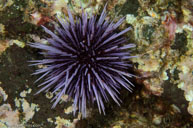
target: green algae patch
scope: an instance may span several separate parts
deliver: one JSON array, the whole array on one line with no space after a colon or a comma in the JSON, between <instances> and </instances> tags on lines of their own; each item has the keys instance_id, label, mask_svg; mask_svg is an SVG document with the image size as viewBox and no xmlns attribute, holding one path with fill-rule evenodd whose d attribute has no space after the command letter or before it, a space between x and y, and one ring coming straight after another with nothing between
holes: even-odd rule
<instances>
[{"instance_id":1,"label":"green algae patch","mask_svg":"<svg viewBox=\"0 0 193 128\"><path fill-rule=\"evenodd\" d=\"M182 55L189 49L185 46L187 46L187 40L186 35L187 37L186 32L182 32L184 33L178 33L176 34L174 43L171 47L172 49L176 49L179 50Z\"/></svg>"},{"instance_id":2,"label":"green algae patch","mask_svg":"<svg viewBox=\"0 0 193 128\"><path fill-rule=\"evenodd\" d=\"M149 25L145 25L143 29L143 36L144 36L146 40L150 40L151 42L152 36L153 32L154 34L155 28L153 26Z\"/></svg>"},{"instance_id":3,"label":"green algae patch","mask_svg":"<svg viewBox=\"0 0 193 128\"><path fill-rule=\"evenodd\" d=\"M13 39L19 39L23 41L27 41L26 40L24 36L27 34L37 33L40 29L41 28L37 26L30 23L24 21L25 10L27 3L27 1L25 0L15 0L13 4L11 6L7 7L0 11L0 24L2 24L4 25L5 33L4 35L0 35L0 39L8 39L6 38Z\"/></svg>"},{"instance_id":4,"label":"green algae patch","mask_svg":"<svg viewBox=\"0 0 193 128\"><path fill-rule=\"evenodd\" d=\"M136 0L127 0L127 1L123 6L121 10L120 14L124 15L129 14L133 14L135 16L139 15L138 14L138 12L137 11L140 6L138 1Z\"/></svg>"},{"instance_id":5,"label":"green algae patch","mask_svg":"<svg viewBox=\"0 0 193 128\"><path fill-rule=\"evenodd\" d=\"M4 52L2 54L0 57L0 80L2 83L0 86L7 92L8 96L8 102L11 103L12 107L14 107L14 99L17 97L19 97L19 92L23 91L27 86L31 85L31 86L33 85L34 77L33 78L30 74L34 71L34 68L28 66L28 60L35 55L30 54L30 50L22 49L15 45L14 45L10 47Z\"/></svg>"},{"instance_id":6,"label":"green algae patch","mask_svg":"<svg viewBox=\"0 0 193 128\"><path fill-rule=\"evenodd\" d=\"M34 84L33 82L39 77L30 75L35 71L35 67L30 67L28 61L30 60L39 59L43 56L39 56L37 50L32 49L28 47L22 48L21 48L14 44L14 45L10 47L4 52L2 54L0 57L0 77L1 85L0 85L4 90L8 96L6 102L1 102L4 103L8 103L10 104L12 109L18 111L19 113L20 123L27 123L27 125L33 125L34 123L38 125L45 126L47 127L47 118L51 118L53 119L58 116L65 119L73 120L74 118L72 114L68 114L70 115L64 113L64 109L69 107L72 104L69 102L63 103L59 105L54 109L51 109L52 103L50 103L50 100L46 98L45 93L42 93L38 95L34 95L39 89L41 89L36 86L40 83ZM30 109L33 108L33 104L39 105L38 106L38 111L33 114L33 111ZM24 98L21 93L25 91L23 90L29 90L29 87L32 91L28 92ZM16 104L17 99L19 99L19 101L27 101L19 104L21 105ZM33 116L32 120L27 118L30 111L31 115L28 116L31 117ZM54 127L54 123L48 127L52 128ZM27 103L27 107L24 107L24 105ZM26 122L26 120L27 119L30 121ZM29 107L29 111L28 113L28 109Z\"/></svg>"}]
</instances>

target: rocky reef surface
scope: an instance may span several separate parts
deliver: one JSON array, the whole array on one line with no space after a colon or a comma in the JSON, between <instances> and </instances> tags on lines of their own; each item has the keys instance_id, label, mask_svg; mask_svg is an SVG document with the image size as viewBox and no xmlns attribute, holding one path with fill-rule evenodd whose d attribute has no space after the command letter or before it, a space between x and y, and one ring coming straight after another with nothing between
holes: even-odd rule
<instances>
[{"instance_id":1,"label":"rocky reef surface","mask_svg":"<svg viewBox=\"0 0 193 128\"><path fill-rule=\"evenodd\" d=\"M105 105L107 115L100 115L96 106L88 110L89 115L86 119L82 119L80 113L74 117L72 114L72 102L67 101L68 96L64 95L60 103L55 109L51 109L52 104L49 100L54 96L50 92L34 95L39 88L33 82L39 77L30 75L36 70L42 66L30 67L28 61L34 59L40 59L44 57L39 55L36 50L26 45L29 42L35 42L46 43L45 37L45 33L40 25L50 27L57 22L56 16L61 17L67 14L67 6L71 9L74 15L80 15L81 11L81 4L85 11L89 12L93 11L96 15L101 12L106 2L105 0L38 0L1 0L0 3L0 128L20 127L65 128L158 128L162 127L173 128L189 128L193 127L193 37L193 2L189 0L108 0L107 9L108 17L117 20L122 17L126 17L125 22L121 25L120 30L130 26L134 29L126 35L131 38L129 41L138 45L131 54L139 56L136 58L132 58L135 68L135 73L141 77L131 81L136 85L132 94L123 89L120 97L123 102L119 108L113 101Z\"/></svg>"}]
</instances>

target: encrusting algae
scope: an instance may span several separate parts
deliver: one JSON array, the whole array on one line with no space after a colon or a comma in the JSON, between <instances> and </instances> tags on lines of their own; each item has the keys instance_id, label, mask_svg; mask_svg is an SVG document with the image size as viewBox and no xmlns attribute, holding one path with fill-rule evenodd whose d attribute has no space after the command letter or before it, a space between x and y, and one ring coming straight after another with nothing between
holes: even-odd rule
<instances>
[{"instance_id":1,"label":"encrusting algae","mask_svg":"<svg viewBox=\"0 0 193 128\"><path fill-rule=\"evenodd\" d=\"M126 19L120 29L124 29L128 26L133 26L133 32L129 34L134 42L137 46L133 54L139 57L131 59L135 65L135 71L139 73L141 78L137 79L137 83L144 87L140 90L136 90L137 94L129 95L125 93L120 93L123 95L128 95L123 98L125 102L121 104L121 108L117 109L113 104L107 105L110 113L105 116L97 115L96 108L88 111L89 115L86 124L92 127L110 127L114 128L127 127L156 127L192 127L193 117L193 49L193 23L192 0L159 0L155 1L149 0L130 0L109 0L107 6L108 18L115 17L115 21L124 15ZM32 67L25 68L26 62L21 62L20 59L14 63L9 52L15 52L16 46L28 52L19 57L27 56L27 60L36 59L33 54L36 54L37 58L41 58L36 51L32 50L25 44L29 42L39 42L47 45L47 41L43 39L45 34L41 30L41 24L52 29L54 24L55 26L57 21L56 16L64 18L63 14L67 15L67 7L72 10L73 15L81 15L81 5L89 14L92 10L94 14L100 14L102 8L106 2L105 0L80 0L80 2L75 0L43 0L37 1L31 0L27 1L21 0L0 0L0 56L2 57L0 61L0 74L2 71L1 80L6 78L7 82L0 83L0 127L4 128L15 127L29 127L33 126L42 127L47 127L48 123L50 127L65 128L74 128L82 125L81 115L79 112L76 117L72 117L72 112L71 101L67 102L68 95L63 95L60 103L56 109L50 109L50 103L48 99L52 98L55 94L48 92L37 97L33 95L37 89L32 82L36 78L32 78L30 83L27 88L22 85L26 74L21 74L22 70L32 73ZM165 93L167 88L182 90L184 95L184 101L188 101L182 104L189 115L183 116L184 112L182 107L172 102L168 105L162 97ZM133 8L138 8L133 12L122 7L132 6L132 3L139 3ZM9 78L3 70L6 66L7 72L11 71L15 78ZM9 83L20 78L24 78L14 87ZM12 94L14 88L19 88L17 93ZM14 26L12 27L9 22L14 22ZM109 117L112 113L113 118ZM18 55L16 53L13 58ZM176 91L177 98L179 98ZM5 17L5 12L7 12Z\"/></svg>"},{"instance_id":2,"label":"encrusting algae","mask_svg":"<svg viewBox=\"0 0 193 128\"><path fill-rule=\"evenodd\" d=\"M192 93L193 89L193 73L192 75L193 67L193 42L193 34L192 19L189 18L193 16L188 5L188 1L183 1L179 5L178 2L174 3L174 1L170 0L168 1L173 2L174 6L170 6L167 3L169 2L158 1L153 4L147 1L138 0L143 10L138 10L139 14L136 18L133 14L127 14L127 23L132 25L134 28L134 38L137 42L138 58L133 58L133 62L137 63L137 69L140 73L143 79L143 83L148 90L155 95L160 96L164 93L164 89L163 91L165 81L169 81L173 84L185 91L184 94L186 100L190 102L188 108L188 112L193 115L192 110L191 102L193 97ZM180 38L177 34L181 34L185 35L186 40ZM178 75L179 79L173 79L177 75ZM181 10L180 10L180 6L182 6ZM178 70L179 74L176 74ZM190 96L192 98L186 98ZM178 13L180 11L183 13ZM179 6L176 8L175 6ZM145 12L147 12L147 16Z\"/></svg>"}]
</instances>

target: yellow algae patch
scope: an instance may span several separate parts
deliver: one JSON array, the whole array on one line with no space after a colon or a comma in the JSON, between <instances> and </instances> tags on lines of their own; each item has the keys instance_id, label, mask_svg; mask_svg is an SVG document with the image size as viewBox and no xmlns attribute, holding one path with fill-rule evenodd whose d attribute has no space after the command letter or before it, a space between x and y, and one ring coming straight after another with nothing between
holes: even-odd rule
<instances>
[{"instance_id":1,"label":"yellow algae patch","mask_svg":"<svg viewBox=\"0 0 193 128\"><path fill-rule=\"evenodd\" d=\"M7 7L11 6L14 2L12 1L14 0L7 0L5 3L1 2L0 5L0 11L1 11Z\"/></svg>"},{"instance_id":2,"label":"yellow algae patch","mask_svg":"<svg viewBox=\"0 0 193 128\"><path fill-rule=\"evenodd\" d=\"M9 41L7 40L0 40L0 56L1 54L1 53L5 51L9 46Z\"/></svg>"},{"instance_id":3,"label":"yellow algae patch","mask_svg":"<svg viewBox=\"0 0 193 128\"><path fill-rule=\"evenodd\" d=\"M114 126L111 128L121 128L121 126Z\"/></svg>"},{"instance_id":4,"label":"yellow algae patch","mask_svg":"<svg viewBox=\"0 0 193 128\"><path fill-rule=\"evenodd\" d=\"M56 0L53 2L52 9L53 9L52 14L53 15L58 14L56 15L61 15L63 11L61 10L68 7L67 6L68 0Z\"/></svg>"},{"instance_id":5,"label":"yellow algae patch","mask_svg":"<svg viewBox=\"0 0 193 128\"><path fill-rule=\"evenodd\" d=\"M164 72L163 72L161 76L163 80L168 80L169 78L166 71Z\"/></svg>"},{"instance_id":6,"label":"yellow algae patch","mask_svg":"<svg viewBox=\"0 0 193 128\"><path fill-rule=\"evenodd\" d=\"M9 128L13 127L13 128L17 127L22 128L24 128L24 126L20 124L19 119L19 114L18 110L13 111L10 104L2 104L4 105L0 106L0 126L5 126Z\"/></svg>"},{"instance_id":7,"label":"yellow algae patch","mask_svg":"<svg viewBox=\"0 0 193 128\"><path fill-rule=\"evenodd\" d=\"M5 93L5 91L3 90L3 88L0 87L0 97L2 97L3 101L6 101L8 97L8 95ZM1 98L0 98L1 99ZM1 102L1 101L0 101Z\"/></svg>"},{"instance_id":8,"label":"yellow algae patch","mask_svg":"<svg viewBox=\"0 0 193 128\"><path fill-rule=\"evenodd\" d=\"M56 128L60 128L67 127L67 128L71 127L74 128L71 126L73 126L72 122L69 121L71 120L68 120L61 118L59 117L60 116L56 117L56 123L55 121L56 127Z\"/></svg>"},{"instance_id":9,"label":"yellow algae patch","mask_svg":"<svg viewBox=\"0 0 193 128\"><path fill-rule=\"evenodd\" d=\"M56 121L55 120L56 127L54 128L65 128L63 127L68 128L75 128L77 123L80 119L81 117L81 113L79 113L77 118L73 119L72 123L70 120L62 118L58 116L59 117L55 117ZM52 122L54 121L50 118L46 119L50 121L48 122Z\"/></svg>"},{"instance_id":10,"label":"yellow algae patch","mask_svg":"<svg viewBox=\"0 0 193 128\"><path fill-rule=\"evenodd\" d=\"M29 35L31 39L32 38L34 41L35 42L36 42L44 44L48 44L48 41L47 40L42 38L42 39L38 36L31 34Z\"/></svg>"},{"instance_id":11,"label":"yellow algae patch","mask_svg":"<svg viewBox=\"0 0 193 128\"><path fill-rule=\"evenodd\" d=\"M53 123L53 122L52 118L48 118L47 121L51 123Z\"/></svg>"},{"instance_id":12,"label":"yellow algae patch","mask_svg":"<svg viewBox=\"0 0 193 128\"><path fill-rule=\"evenodd\" d=\"M0 34L3 34L5 32L5 28L3 24L0 24Z\"/></svg>"},{"instance_id":13,"label":"yellow algae patch","mask_svg":"<svg viewBox=\"0 0 193 128\"><path fill-rule=\"evenodd\" d=\"M126 17L126 22L129 24L134 24L135 23L137 19L136 18L133 14L127 14Z\"/></svg>"},{"instance_id":14,"label":"yellow algae patch","mask_svg":"<svg viewBox=\"0 0 193 128\"><path fill-rule=\"evenodd\" d=\"M193 69L193 61L191 56L182 56L180 62L177 63L177 69L180 71L179 76L179 80L174 81L177 83L178 83L178 88L182 89L183 91L184 89L184 95L186 100L189 101L188 111L192 116L193 114L193 83L192 85L193 81L193 77L192 73Z\"/></svg>"},{"instance_id":15,"label":"yellow algae patch","mask_svg":"<svg viewBox=\"0 0 193 128\"><path fill-rule=\"evenodd\" d=\"M193 90L189 90L191 91L187 91L185 94L185 99L188 101L193 101Z\"/></svg>"},{"instance_id":16,"label":"yellow algae patch","mask_svg":"<svg viewBox=\"0 0 193 128\"><path fill-rule=\"evenodd\" d=\"M189 102L189 104L188 109L187 109L190 114L193 115L193 101Z\"/></svg>"},{"instance_id":17,"label":"yellow algae patch","mask_svg":"<svg viewBox=\"0 0 193 128\"><path fill-rule=\"evenodd\" d=\"M74 119L72 122L69 120L59 117L59 116L55 118L57 120L55 121L56 127L54 128L65 128L63 127L68 128L75 128L78 121L79 120L80 120L81 113L80 115L79 113L78 118Z\"/></svg>"},{"instance_id":18,"label":"yellow algae patch","mask_svg":"<svg viewBox=\"0 0 193 128\"><path fill-rule=\"evenodd\" d=\"M38 105L37 105L33 103L29 104L26 100L24 100L22 105L23 111L25 114L25 118L24 118L26 122L30 119L32 119L33 115L34 117L35 111L38 111L39 110Z\"/></svg>"},{"instance_id":19,"label":"yellow algae patch","mask_svg":"<svg viewBox=\"0 0 193 128\"><path fill-rule=\"evenodd\" d=\"M144 71L156 71L160 68L160 64L158 60L156 59L150 59L148 60L144 60L144 61L143 65L139 65L139 69L142 69Z\"/></svg>"},{"instance_id":20,"label":"yellow algae patch","mask_svg":"<svg viewBox=\"0 0 193 128\"><path fill-rule=\"evenodd\" d=\"M12 45L15 44L20 47L23 48L25 47L25 43L21 41L17 40L10 40L10 44Z\"/></svg>"},{"instance_id":21,"label":"yellow algae patch","mask_svg":"<svg viewBox=\"0 0 193 128\"><path fill-rule=\"evenodd\" d=\"M61 98L62 103L63 102L67 102L68 96L69 95L62 95Z\"/></svg>"},{"instance_id":22,"label":"yellow algae patch","mask_svg":"<svg viewBox=\"0 0 193 128\"><path fill-rule=\"evenodd\" d=\"M26 97L27 94L31 93L32 89L30 88L27 90L25 90L20 93L21 98L22 97Z\"/></svg>"},{"instance_id":23,"label":"yellow algae patch","mask_svg":"<svg viewBox=\"0 0 193 128\"><path fill-rule=\"evenodd\" d=\"M50 99L53 98L53 93L49 92L46 93L46 98Z\"/></svg>"},{"instance_id":24,"label":"yellow algae patch","mask_svg":"<svg viewBox=\"0 0 193 128\"><path fill-rule=\"evenodd\" d=\"M39 111L39 109L38 105L33 103L29 104L24 98L21 98L17 99L16 97L15 101L15 105L18 107L22 107L23 112L24 116L24 122L28 122L31 118L32 119L36 111Z\"/></svg>"},{"instance_id":25,"label":"yellow algae patch","mask_svg":"<svg viewBox=\"0 0 193 128\"><path fill-rule=\"evenodd\" d=\"M71 106L66 109L64 109L64 111L67 115L68 114L72 113L73 109L73 107Z\"/></svg>"}]
</instances>

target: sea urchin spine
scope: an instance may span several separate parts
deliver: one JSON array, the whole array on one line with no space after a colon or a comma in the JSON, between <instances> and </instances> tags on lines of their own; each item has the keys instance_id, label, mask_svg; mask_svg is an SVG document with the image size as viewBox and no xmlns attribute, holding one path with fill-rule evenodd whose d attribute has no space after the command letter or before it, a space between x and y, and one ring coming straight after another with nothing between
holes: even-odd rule
<instances>
[{"instance_id":1,"label":"sea urchin spine","mask_svg":"<svg viewBox=\"0 0 193 128\"><path fill-rule=\"evenodd\" d=\"M44 86L37 93L50 90L53 93L58 92L53 99L55 102L52 107L56 106L60 100L62 95L66 94L73 99L73 107L74 115L78 109L82 114L86 118L86 109L87 103L92 104L97 103L100 114L102 110L105 115L105 109L103 101L108 102L109 94L115 102L119 105L121 101L118 96L121 85L127 89L131 92L132 90L130 85L134 86L128 79L135 76L127 71L132 67L128 59L132 57L127 49L131 48L136 46L133 44L126 44L127 40L123 35L131 29L130 27L118 33L117 34L117 29L124 20L122 17L117 23L112 22L114 21L105 20L106 16L106 5L101 14L97 20L97 16L93 15L89 16L82 10L82 17L76 17L76 20L74 20L69 8L68 11L69 18L66 18L65 20L58 18L60 24L59 27L55 27L57 34L55 34L51 31L44 27L45 32L49 34L51 37L47 39L49 45L38 43L30 43L29 45L35 48L43 50L42 54L46 57L42 60L33 60L31 65L46 65L46 67L41 69L36 70L35 74L43 74L37 81L38 81L44 77L47 77L44 82L38 86Z\"/></svg>"}]
</instances>

